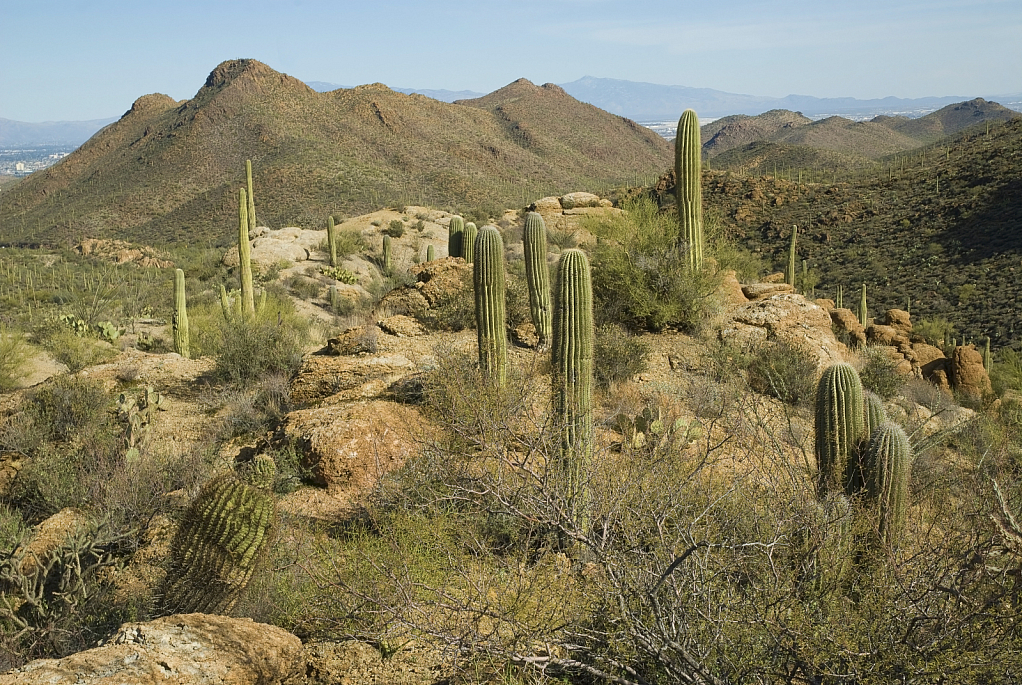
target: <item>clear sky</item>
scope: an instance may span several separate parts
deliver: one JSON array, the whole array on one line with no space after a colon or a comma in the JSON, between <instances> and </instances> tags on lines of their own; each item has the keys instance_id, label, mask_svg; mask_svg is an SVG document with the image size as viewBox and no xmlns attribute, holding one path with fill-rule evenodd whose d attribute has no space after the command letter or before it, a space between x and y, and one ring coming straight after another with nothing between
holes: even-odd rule
<instances>
[{"instance_id":1,"label":"clear sky","mask_svg":"<svg viewBox=\"0 0 1022 685\"><path fill-rule=\"evenodd\" d=\"M300 79L351 85L379 81L392 86L489 92L523 76L537 83L565 83L587 75L771 96L793 94L856 98L993 95L1022 93L1022 0L724 0L720 2L589 0L411 2L400 0L169 0L0 0L0 117L22 121L81 120L120 116L139 95L160 91L180 100L192 97L218 62L249 56Z\"/></svg>"}]
</instances>

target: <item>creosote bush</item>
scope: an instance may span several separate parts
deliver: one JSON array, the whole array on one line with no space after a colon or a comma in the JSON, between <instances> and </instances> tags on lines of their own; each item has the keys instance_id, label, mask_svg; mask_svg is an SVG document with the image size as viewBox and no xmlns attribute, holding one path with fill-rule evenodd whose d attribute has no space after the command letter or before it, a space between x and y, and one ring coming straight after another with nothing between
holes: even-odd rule
<instances>
[{"instance_id":1,"label":"creosote bush","mask_svg":"<svg viewBox=\"0 0 1022 685\"><path fill-rule=\"evenodd\" d=\"M640 338L630 334L619 325L606 324L596 328L594 342L594 378L599 388L606 389L630 379L648 368L647 359L649 352L649 345Z\"/></svg>"},{"instance_id":2,"label":"creosote bush","mask_svg":"<svg viewBox=\"0 0 1022 685\"><path fill-rule=\"evenodd\" d=\"M864 388L872 391L885 400L894 397L905 383L905 379L896 372L897 364L887 353L883 347L871 346L864 349L861 354L863 364L859 372L859 376Z\"/></svg>"},{"instance_id":3,"label":"creosote bush","mask_svg":"<svg viewBox=\"0 0 1022 685\"><path fill-rule=\"evenodd\" d=\"M749 387L759 393L775 397L788 404L806 406L812 403L816 386L816 374L818 359L815 353L803 346L785 341L762 343L749 354L747 370Z\"/></svg>"},{"instance_id":4,"label":"creosote bush","mask_svg":"<svg viewBox=\"0 0 1022 685\"><path fill-rule=\"evenodd\" d=\"M240 322L221 321L219 345L215 353L215 372L218 378L240 386L244 386L266 375L275 374L289 375L298 369L308 337L308 323L296 313L290 300L272 294L261 312L257 313L254 319Z\"/></svg>"}]
</instances>

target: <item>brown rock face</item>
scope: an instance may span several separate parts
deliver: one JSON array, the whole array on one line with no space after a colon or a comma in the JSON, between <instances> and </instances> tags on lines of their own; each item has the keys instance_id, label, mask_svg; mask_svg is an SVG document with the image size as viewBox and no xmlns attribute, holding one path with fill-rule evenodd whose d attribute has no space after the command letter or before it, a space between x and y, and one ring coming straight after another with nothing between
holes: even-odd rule
<instances>
[{"instance_id":1,"label":"brown rock face","mask_svg":"<svg viewBox=\"0 0 1022 685\"><path fill-rule=\"evenodd\" d=\"M337 399L353 399L379 396L393 382L416 371L416 366L404 356L396 355L362 357L313 355L306 357L291 384L292 401L300 406L311 404L336 395L342 395Z\"/></svg>"},{"instance_id":2,"label":"brown rock face","mask_svg":"<svg viewBox=\"0 0 1022 685\"><path fill-rule=\"evenodd\" d=\"M890 309L885 312L885 324L901 332L906 336L910 335L913 327L911 322L909 313L903 310L897 309Z\"/></svg>"},{"instance_id":3,"label":"brown rock face","mask_svg":"<svg viewBox=\"0 0 1022 685\"><path fill-rule=\"evenodd\" d=\"M380 321L378 325L384 333L398 337L411 337L420 336L425 333L425 329L413 318L403 315L396 315Z\"/></svg>"},{"instance_id":4,"label":"brown rock face","mask_svg":"<svg viewBox=\"0 0 1022 685\"><path fill-rule=\"evenodd\" d=\"M893 327L880 324L873 324L868 326L865 330L867 341L872 344L890 346L897 346L902 343L908 343L907 335L903 332Z\"/></svg>"},{"instance_id":5,"label":"brown rock face","mask_svg":"<svg viewBox=\"0 0 1022 685\"><path fill-rule=\"evenodd\" d=\"M989 377L983 364L982 354L972 345L956 347L951 358L951 366L950 381L954 389L976 400L991 391L991 385Z\"/></svg>"},{"instance_id":6,"label":"brown rock face","mask_svg":"<svg viewBox=\"0 0 1022 685\"><path fill-rule=\"evenodd\" d=\"M765 283L748 284L742 287L742 292L748 300L754 300L766 298L779 294L786 293L793 293L794 289L790 284L784 283Z\"/></svg>"},{"instance_id":7,"label":"brown rock face","mask_svg":"<svg viewBox=\"0 0 1022 685\"><path fill-rule=\"evenodd\" d=\"M782 272L777 272L765 276L762 280L763 283L785 283L785 274Z\"/></svg>"},{"instance_id":8,"label":"brown rock face","mask_svg":"<svg viewBox=\"0 0 1022 685\"><path fill-rule=\"evenodd\" d=\"M950 389L947 383L947 367L948 361L940 349L925 343L914 343L911 348L913 359L913 369L918 371L919 375L945 390Z\"/></svg>"},{"instance_id":9,"label":"brown rock face","mask_svg":"<svg viewBox=\"0 0 1022 685\"><path fill-rule=\"evenodd\" d=\"M732 270L723 271L720 285L718 289L718 293L723 301L728 304L738 305L746 303L748 299L745 295L742 287L737 278L736 273Z\"/></svg>"},{"instance_id":10,"label":"brown rock face","mask_svg":"<svg viewBox=\"0 0 1022 685\"><path fill-rule=\"evenodd\" d=\"M305 466L312 469L314 482L335 492L359 492L371 488L382 475L402 465L407 458L419 451L417 436L421 434L425 421L415 408L389 401L378 400L342 405L334 405L290 412L277 432L276 439L295 443L302 453Z\"/></svg>"},{"instance_id":11,"label":"brown rock face","mask_svg":"<svg viewBox=\"0 0 1022 685\"><path fill-rule=\"evenodd\" d=\"M466 288L471 288L471 281L473 266L460 258L448 257L428 262L422 263L411 268L410 273L418 279L415 287L422 296L429 307L435 307Z\"/></svg>"},{"instance_id":12,"label":"brown rock face","mask_svg":"<svg viewBox=\"0 0 1022 685\"><path fill-rule=\"evenodd\" d=\"M41 659L0 675L0 685L48 685L52 683L73 683L79 685L242 685L278 683L287 676L302 646L298 638L277 627L244 619L198 614L186 614L165 617L146 623L126 623L105 645L59 659Z\"/></svg>"},{"instance_id":13,"label":"brown rock face","mask_svg":"<svg viewBox=\"0 0 1022 685\"><path fill-rule=\"evenodd\" d=\"M830 317L838 333L846 333L851 344L856 347L864 345L866 341L866 337L864 329L856 316L850 309L842 308L834 308L829 311Z\"/></svg>"},{"instance_id":14,"label":"brown rock face","mask_svg":"<svg viewBox=\"0 0 1022 685\"><path fill-rule=\"evenodd\" d=\"M821 366L844 360L845 346L835 339L831 324L831 318L825 310L799 295L792 293L782 293L771 297L750 302L735 309L722 326L721 336L725 339L734 338L736 342L754 342L758 340L781 341L799 345L815 352Z\"/></svg>"}]
</instances>

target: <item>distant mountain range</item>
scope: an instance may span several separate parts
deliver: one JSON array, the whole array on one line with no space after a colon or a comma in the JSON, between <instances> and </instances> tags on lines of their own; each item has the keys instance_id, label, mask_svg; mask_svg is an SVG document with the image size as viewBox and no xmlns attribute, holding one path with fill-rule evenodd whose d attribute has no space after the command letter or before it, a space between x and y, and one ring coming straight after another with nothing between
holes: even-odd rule
<instances>
[{"instance_id":1,"label":"distant mountain range","mask_svg":"<svg viewBox=\"0 0 1022 685\"><path fill-rule=\"evenodd\" d=\"M443 102L452 103L458 100L478 98L485 94L469 90L455 91L440 89L419 89L395 87L390 87L391 90L405 94L419 94ZM327 92L339 89L348 89L354 87L319 81L310 81L305 84L317 92Z\"/></svg>"},{"instance_id":2,"label":"distant mountain range","mask_svg":"<svg viewBox=\"0 0 1022 685\"><path fill-rule=\"evenodd\" d=\"M21 122L0 118L0 148L11 148L34 145L80 145L103 127L117 120L116 118L110 118L85 121L55 121L36 123Z\"/></svg>"}]
</instances>

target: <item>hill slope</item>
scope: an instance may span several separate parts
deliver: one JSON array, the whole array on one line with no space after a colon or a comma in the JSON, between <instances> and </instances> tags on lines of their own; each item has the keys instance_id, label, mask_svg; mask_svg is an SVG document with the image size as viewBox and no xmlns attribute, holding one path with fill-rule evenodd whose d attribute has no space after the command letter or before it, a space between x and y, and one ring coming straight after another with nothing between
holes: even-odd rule
<instances>
[{"instance_id":1,"label":"hill slope","mask_svg":"<svg viewBox=\"0 0 1022 685\"><path fill-rule=\"evenodd\" d=\"M671 145L643 127L560 94L520 81L487 101L497 103L491 110L477 103L447 104L423 96L398 94L379 83L319 94L301 82L252 59L219 64L193 99L181 103L159 94L140 97L128 112L54 167L29 177L5 195L0 212L0 241L52 242L90 237L122 238L153 243L184 241L228 241L236 218L236 190L243 182L245 158L253 160L258 220L261 224L321 226L329 213L359 213L385 204L414 203L462 207L519 205L545 194L604 188L662 168L672 160Z\"/></svg>"}]
</instances>

